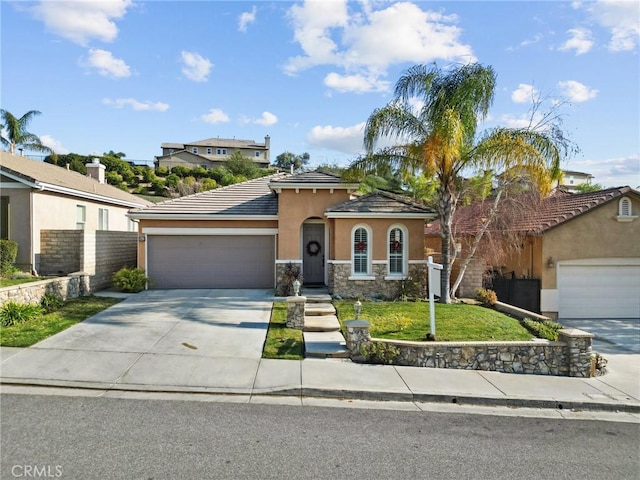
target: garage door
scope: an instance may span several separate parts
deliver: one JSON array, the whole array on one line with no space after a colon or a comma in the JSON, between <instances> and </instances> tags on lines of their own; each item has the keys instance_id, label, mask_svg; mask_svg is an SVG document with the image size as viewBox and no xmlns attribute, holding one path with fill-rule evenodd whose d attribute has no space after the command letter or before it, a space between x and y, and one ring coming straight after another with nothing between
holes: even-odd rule
<instances>
[{"instance_id":1,"label":"garage door","mask_svg":"<svg viewBox=\"0 0 640 480\"><path fill-rule=\"evenodd\" d=\"M156 289L182 288L274 288L275 236L249 235L218 236L220 235L202 236L149 235L147 241L147 261L148 275L152 281L150 287Z\"/></svg>"},{"instance_id":2,"label":"garage door","mask_svg":"<svg viewBox=\"0 0 640 480\"><path fill-rule=\"evenodd\" d=\"M558 272L559 318L640 318L640 265L626 265L602 264L567 265L559 264Z\"/></svg>"}]
</instances>

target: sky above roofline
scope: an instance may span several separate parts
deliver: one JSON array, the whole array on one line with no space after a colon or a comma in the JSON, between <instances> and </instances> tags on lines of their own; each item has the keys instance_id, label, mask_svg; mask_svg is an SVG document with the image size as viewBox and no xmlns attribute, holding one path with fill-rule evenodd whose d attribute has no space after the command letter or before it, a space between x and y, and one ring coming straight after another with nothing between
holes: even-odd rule
<instances>
[{"instance_id":1,"label":"sky above roofline","mask_svg":"<svg viewBox=\"0 0 640 480\"><path fill-rule=\"evenodd\" d=\"M126 152L128 160L151 163L164 142L184 143L206 138L271 139L271 159L285 151L310 154L312 166L324 163L346 165L362 152L363 124L371 113L391 100L394 83L410 65L433 62L443 67L474 61L493 66L498 76L495 102L482 128L524 125L528 120L533 99L541 99L545 109L560 101L564 128L582 151L564 164L565 169L593 174L593 182L606 186L640 186L640 64L638 53L640 30L640 4L636 1L483 2L365 1L246 2L166 1L1 1L2 79L2 107L18 116L33 108L42 112L28 128L60 153L98 154L110 150Z\"/></svg>"}]
</instances>

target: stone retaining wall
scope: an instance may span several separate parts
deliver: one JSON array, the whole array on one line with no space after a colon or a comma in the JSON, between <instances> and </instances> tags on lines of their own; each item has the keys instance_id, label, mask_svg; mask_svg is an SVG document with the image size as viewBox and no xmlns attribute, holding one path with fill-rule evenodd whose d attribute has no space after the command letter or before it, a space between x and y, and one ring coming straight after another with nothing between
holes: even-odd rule
<instances>
[{"instance_id":1,"label":"stone retaining wall","mask_svg":"<svg viewBox=\"0 0 640 480\"><path fill-rule=\"evenodd\" d=\"M555 342L540 340L521 342L413 342L371 338L369 332L370 326L367 321L346 321L346 342L354 361L368 361L362 355L362 347L371 343L392 346L397 355L393 358L388 358L390 364L410 366L481 370L517 373L583 377L591 377L591 348L593 335L576 329L559 329L559 341Z\"/></svg>"},{"instance_id":2,"label":"stone retaining wall","mask_svg":"<svg viewBox=\"0 0 640 480\"><path fill-rule=\"evenodd\" d=\"M329 290L333 295L337 295L348 298L353 298L365 296L370 297L381 297L387 299L393 299L398 298L401 281L397 280L384 280L387 275L387 264L373 264L371 275L374 279L368 280L357 280L349 279L351 276L351 264L331 263L329 266ZM423 295L426 290L426 264L409 264L408 268L409 272L409 277L418 284L420 295Z\"/></svg>"},{"instance_id":3,"label":"stone retaining wall","mask_svg":"<svg viewBox=\"0 0 640 480\"><path fill-rule=\"evenodd\" d=\"M43 297L47 294L54 294L59 296L66 300L89 294L89 275L82 273L75 273L68 276L52 278L44 280L0 288L0 305L10 301L28 304L39 304Z\"/></svg>"}]
</instances>

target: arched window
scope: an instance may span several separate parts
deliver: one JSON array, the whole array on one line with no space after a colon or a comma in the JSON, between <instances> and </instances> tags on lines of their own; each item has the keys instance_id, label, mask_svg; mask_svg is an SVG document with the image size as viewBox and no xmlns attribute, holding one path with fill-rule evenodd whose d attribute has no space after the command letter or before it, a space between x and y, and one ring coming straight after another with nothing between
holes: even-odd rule
<instances>
[{"instance_id":1,"label":"arched window","mask_svg":"<svg viewBox=\"0 0 640 480\"><path fill-rule=\"evenodd\" d=\"M392 276L402 276L407 274L407 238L406 229L402 226L392 226L388 232L388 274Z\"/></svg>"},{"instance_id":2,"label":"arched window","mask_svg":"<svg viewBox=\"0 0 640 480\"><path fill-rule=\"evenodd\" d=\"M370 258L371 246L369 229L365 226L356 226L353 231L352 238L352 267L354 275L368 275L370 272Z\"/></svg>"}]
</instances>

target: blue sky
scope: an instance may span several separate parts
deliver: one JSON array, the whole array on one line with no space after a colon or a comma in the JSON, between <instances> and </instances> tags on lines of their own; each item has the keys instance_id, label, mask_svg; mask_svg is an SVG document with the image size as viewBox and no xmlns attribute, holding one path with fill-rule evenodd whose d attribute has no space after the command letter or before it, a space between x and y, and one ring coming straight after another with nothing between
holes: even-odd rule
<instances>
[{"instance_id":1,"label":"blue sky","mask_svg":"<svg viewBox=\"0 0 640 480\"><path fill-rule=\"evenodd\" d=\"M329 0L302 2L271 1L13 1L1 0L1 107L19 116L32 108L43 112L28 128L60 153L96 154L111 150L125 152L130 160L151 162L164 142L187 142L213 137L262 140L271 136L272 158L285 151L311 154L311 164L330 163L345 165L362 151L362 127L373 110L388 103L396 80L411 64L435 62L442 67L473 61L493 66L499 76L494 104L483 128L520 125L528 120L532 97L542 99L542 112L559 102L565 129L582 151L563 165L567 169L591 173L602 186L640 185L640 3L636 1L540 2L508 1L357 1Z\"/></svg>"}]
</instances>

